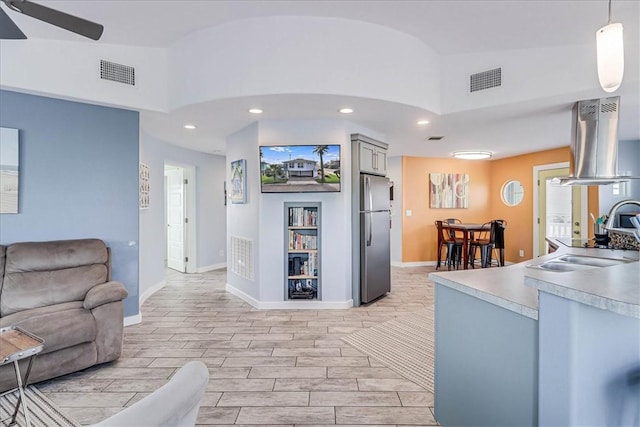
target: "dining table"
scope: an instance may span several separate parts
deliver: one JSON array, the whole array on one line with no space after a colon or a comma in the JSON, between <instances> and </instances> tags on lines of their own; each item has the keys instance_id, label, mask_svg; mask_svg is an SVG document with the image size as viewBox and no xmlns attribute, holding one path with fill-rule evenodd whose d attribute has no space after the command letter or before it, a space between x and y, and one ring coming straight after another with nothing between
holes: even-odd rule
<instances>
[{"instance_id":1,"label":"dining table","mask_svg":"<svg viewBox=\"0 0 640 427\"><path fill-rule=\"evenodd\" d=\"M463 268L468 270L469 242L473 238L475 232L486 230L490 230L490 224L488 223L480 224L482 223L449 223L443 222L442 227L445 230L450 231L461 232L463 237Z\"/></svg>"}]
</instances>

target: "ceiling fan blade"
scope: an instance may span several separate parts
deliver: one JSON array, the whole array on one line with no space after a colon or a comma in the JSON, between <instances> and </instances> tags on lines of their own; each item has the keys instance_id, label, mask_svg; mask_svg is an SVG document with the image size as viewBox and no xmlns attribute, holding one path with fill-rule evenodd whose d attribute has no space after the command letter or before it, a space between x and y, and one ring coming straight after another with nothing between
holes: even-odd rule
<instances>
[{"instance_id":1,"label":"ceiling fan blade","mask_svg":"<svg viewBox=\"0 0 640 427\"><path fill-rule=\"evenodd\" d=\"M0 9L0 39L26 39L26 36L2 9Z\"/></svg>"},{"instance_id":2,"label":"ceiling fan blade","mask_svg":"<svg viewBox=\"0 0 640 427\"><path fill-rule=\"evenodd\" d=\"M13 10L67 30L94 40L98 40L101 36L103 31L103 26L99 24L53 9L25 0L2 0Z\"/></svg>"}]
</instances>

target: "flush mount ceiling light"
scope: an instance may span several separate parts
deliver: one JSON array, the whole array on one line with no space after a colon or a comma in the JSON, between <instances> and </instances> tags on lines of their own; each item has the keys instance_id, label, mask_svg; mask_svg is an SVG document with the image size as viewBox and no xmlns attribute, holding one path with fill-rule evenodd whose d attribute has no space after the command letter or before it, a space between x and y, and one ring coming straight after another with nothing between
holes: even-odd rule
<instances>
[{"instance_id":1,"label":"flush mount ceiling light","mask_svg":"<svg viewBox=\"0 0 640 427\"><path fill-rule=\"evenodd\" d=\"M425 125L429 124L429 121L427 120L421 120L417 121L417 124L420 125Z\"/></svg>"},{"instance_id":2,"label":"flush mount ceiling light","mask_svg":"<svg viewBox=\"0 0 640 427\"><path fill-rule=\"evenodd\" d=\"M491 157L492 153L488 151L455 151L453 154L454 157L459 159L474 160L486 159Z\"/></svg>"},{"instance_id":3,"label":"flush mount ceiling light","mask_svg":"<svg viewBox=\"0 0 640 427\"><path fill-rule=\"evenodd\" d=\"M350 108L340 108L342 109L338 110L340 113L345 114L350 114L354 112L354 110Z\"/></svg>"},{"instance_id":4,"label":"flush mount ceiling light","mask_svg":"<svg viewBox=\"0 0 640 427\"><path fill-rule=\"evenodd\" d=\"M605 92L612 92L618 89L622 81L624 70L623 27L621 23L611 23L611 0L609 0L609 17L607 25L601 28L596 32L597 50L597 66L599 81L602 88Z\"/></svg>"},{"instance_id":5,"label":"flush mount ceiling light","mask_svg":"<svg viewBox=\"0 0 640 427\"><path fill-rule=\"evenodd\" d=\"M185 124L184 127L185 129L192 130L196 129L196 126L192 124Z\"/></svg>"},{"instance_id":6,"label":"flush mount ceiling light","mask_svg":"<svg viewBox=\"0 0 640 427\"><path fill-rule=\"evenodd\" d=\"M263 110L261 109L256 108L252 108L248 110L251 114L259 114L263 113Z\"/></svg>"}]
</instances>

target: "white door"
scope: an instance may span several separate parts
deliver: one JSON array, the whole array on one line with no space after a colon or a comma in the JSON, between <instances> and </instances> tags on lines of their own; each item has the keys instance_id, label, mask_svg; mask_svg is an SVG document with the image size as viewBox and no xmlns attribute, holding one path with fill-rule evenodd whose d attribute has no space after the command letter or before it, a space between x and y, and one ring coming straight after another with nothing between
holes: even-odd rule
<instances>
[{"instance_id":1,"label":"white door","mask_svg":"<svg viewBox=\"0 0 640 427\"><path fill-rule=\"evenodd\" d=\"M554 182L552 178L566 176L570 173L568 168L543 169L538 172L538 227L538 252L535 256L545 255L548 251L547 237L559 237L567 239L581 239L584 230L583 219L583 186L564 186Z\"/></svg>"},{"instance_id":2,"label":"white door","mask_svg":"<svg viewBox=\"0 0 640 427\"><path fill-rule=\"evenodd\" d=\"M168 168L165 172L166 179L167 211L167 266L172 269L185 273L185 254L184 250L185 236L185 214L184 181L184 172L182 168Z\"/></svg>"}]
</instances>

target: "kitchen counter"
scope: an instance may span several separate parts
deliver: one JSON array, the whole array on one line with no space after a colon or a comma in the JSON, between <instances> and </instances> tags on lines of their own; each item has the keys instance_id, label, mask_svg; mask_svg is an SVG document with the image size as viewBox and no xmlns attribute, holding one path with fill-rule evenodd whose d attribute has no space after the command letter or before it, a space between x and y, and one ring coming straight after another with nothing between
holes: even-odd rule
<instances>
[{"instance_id":1,"label":"kitchen counter","mask_svg":"<svg viewBox=\"0 0 640 427\"><path fill-rule=\"evenodd\" d=\"M527 269L524 279L524 284L532 288L565 298L574 301L625 316L640 318L640 262L637 262L639 251L604 249L580 248L565 248L561 246L558 251L543 258L554 258L559 256L563 253L635 261L620 265L602 268L594 268L582 271L564 272L553 272L531 269Z\"/></svg>"},{"instance_id":2,"label":"kitchen counter","mask_svg":"<svg viewBox=\"0 0 640 427\"><path fill-rule=\"evenodd\" d=\"M567 272L547 271L525 267L530 264L538 264L565 254L570 254L638 261L639 251L572 247L560 244L556 252L531 260L499 268L462 270L447 272L433 272L428 277L435 282L533 319L538 319L538 290L540 290L582 303L623 315L640 318L640 262L629 262L622 265L578 271Z\"/></svg>"},{"instance_id":3,"label":"kitchen counter","mask_svg":"<svg viewBox=\"0 0 640 427\"><path fill-rule=\"evenodd\" d=\"M624 415L615 412L619 394L627 391L611 389L614 381L624 384L623 380L640 359L640 264L637 251L576 247L568 247L558 242L558 250L548 255L506 267L431 273L428 277L435 282L435 417L442 426L481 425L510 426L567 425L625 425ZM618 265L572 271L554 271L531 267L567 255L587 256L631 261Z\"/></svg>"},{"instance_id":4,"label":"kitchen counter","mask_svg":"<svg viewBox=\"0 0 640 427\"><path fill-rule=\"evenodd\" d=\"M530 287L524 286L525 275L529 269L525 267L526 262L499 268L484 268L430 273L429 277L432 281L485 301L495 305L536 320L538 319L538 298L537 291Z\"/></svg>"}]
</instances>

